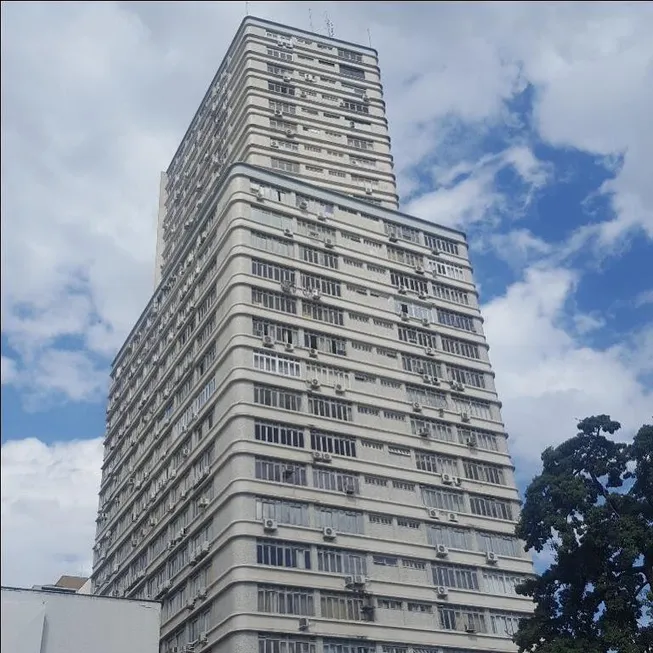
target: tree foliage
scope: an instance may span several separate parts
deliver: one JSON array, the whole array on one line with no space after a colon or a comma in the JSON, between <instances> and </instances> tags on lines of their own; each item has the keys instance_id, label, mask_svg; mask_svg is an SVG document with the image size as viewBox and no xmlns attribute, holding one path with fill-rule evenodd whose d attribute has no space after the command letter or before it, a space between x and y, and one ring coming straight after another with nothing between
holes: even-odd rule
<instances>
[{"instance_id":1,"label":"tree foliage","mask_svg":"<svg viewBox=\"0 0 653 653\"><path fill-rule=\"evenodd\" d=\"M644 425L631 443L617 442L607 436L617 432L621 425L606 415L588 417L579 422L577 435L555 448L548 448L542 453L543 471L531 483L526 492L523 509L516 533L534 551L552 550L553 563L541 576L525 582L517 591L533 598L536 605L533 617L523 621L515 638L521 653L653 653L653 425Z\"/></svg>"}]
</instances>

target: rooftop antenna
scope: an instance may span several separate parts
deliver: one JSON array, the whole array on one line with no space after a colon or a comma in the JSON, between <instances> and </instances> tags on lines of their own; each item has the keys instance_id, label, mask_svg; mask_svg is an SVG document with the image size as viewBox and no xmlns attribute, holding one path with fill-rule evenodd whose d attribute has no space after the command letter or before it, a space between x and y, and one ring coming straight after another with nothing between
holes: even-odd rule
<instances>
[{"instance_id":1,"label":"rooftop antenna","mask_svg":"<svg viewBox=\"0 0 653 653\"><path fill-rule=\"evenodd\" d=\"M249 2L247 1L245 2L246 16L250 15L249 14Z\"/></svg>"},{"instance_id":2,"label":"rooftop antenna","mask_svg":"<svg viewBox=\"0 0 653 653\"><path fill-rule=\"evenodd\" d=\"M331 21L327 12L326 11L324 15L325 19L325 23L328 37L333 38L334 34L334 27L332 22Z\"/></svg>"},{"instance_id":3,"label":"rooftop antenna","mask_svg":"<svg viewBox=\"0 0 653 653\"><path fill-rule=\"evenodd\" d=\"M309 17L309 24L311 32L313 32L315 31L313 23L312 13L312 9L309 7L308 11Z\"/></svg>"},{"instance_id":4,"label":"rooftop antenna","mask_svg":"<svg viewBox=\"0 0 653 653\"><path fill-rule=\"evenodd\" d=\"M367 28L368 39L369 43L369 47L372 48L372 43L371 32L369 28Z\"/></svg>"}]
</instances>

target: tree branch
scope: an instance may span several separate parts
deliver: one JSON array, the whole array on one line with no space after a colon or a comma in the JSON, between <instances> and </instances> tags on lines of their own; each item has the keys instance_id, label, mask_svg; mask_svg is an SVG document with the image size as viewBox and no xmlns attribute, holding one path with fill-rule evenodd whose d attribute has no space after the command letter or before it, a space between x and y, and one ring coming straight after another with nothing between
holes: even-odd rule
<instances>
[{"instance_id":1,"label":"tree branch","mask_svg":"<svg viewBox=\"0 0 653 653\"><path fill-rule=\"evenodd\" d=\"M589 474L598 490L605 500L607 504L612 511L615 516L620 517L619 513L611 501L609 493L604 487L593 472L590 471Z\"/></svg>"}]
</instances>

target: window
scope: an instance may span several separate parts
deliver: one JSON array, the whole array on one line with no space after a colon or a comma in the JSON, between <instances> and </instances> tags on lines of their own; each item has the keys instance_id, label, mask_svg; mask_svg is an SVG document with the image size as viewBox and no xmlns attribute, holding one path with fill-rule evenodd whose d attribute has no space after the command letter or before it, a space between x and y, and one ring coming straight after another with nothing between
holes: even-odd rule
<instances>
[{"instance_id":1,"label":"window","mask_svg":"<svg viewBox=\"0 0 653 653\"><path fill-rule=\"evenodd\" d=\"M255 477L256 479L301 486L307 486L306 466L298 463L288 463L284 461L259 457L255 457Z\"/></svg>"},{"instance_id":2,"label":"window","mask_svg":"<svg viewBox=\"0 0 653 653\"><path fill-rule=\"evenodd\" d=\"M461 549L465 551L474 551L474 540L472 531L465 528L456 528L452 526L446 526L439 524L433 526L429 525L427 532L428 542L434 546L439 544L443 544L450 549Z\"/></svg>"},{"instance_id":3,"label":"window","mask_svg":"<svg viewBox=\"0 0 653 653\"><path fill-rule=\"evenodd\" d=\"M338 256L334 254L303 245L299 245L299 255L300 259L311 264L318 265L334 269L338 269Z\"/></svg>"},{"instance_id":4,"label":"window","mask_svg":"<svg viewBox=\"0 0 653 653\"><path fill-rule=\"evenodd\" d=\"M363 614L362 607L363 603L362 599L346 594L333 594L322 592L320 597L321 609L321 616L323 619L346 620L353 620L358 621L363 620Z\"/></svg>"},{"instance_id":5,"label":"window","mask_svg":"<svg viewBox=\"0 0 653 653\"><path fill-rule=\"evenodd\" d=\"M328 365L318 363L306 362L306 374L309 379L317 378L320 383L334 386L339 384L346 388L350 386L349 374L346 370Z\"/></svg>"},{"instance_id":6,"label":"window","mask_svg":"<svg viewBox=\"0 0 653 653\"><path fill-rule=\"evenodd\" d=\"M348 100L344 100L340 105L343 110L358 113L369 114L369 106L363 103L355 102Z\"/></svg>"},{"instance_id":7,"label":"window","mask_svg":"<svg viewBox=\"0 0 653 653\"><path fill-rule=\"evenodd\" d=\"M302 303L302 316L305 318L311 319L322 322L342 326L344 325L344 312L340 309L313 302L303 300Z\"/></svg>"},{"instance_id":8,"label":"window","mask_svg":"<svg viewBox=\"0 0 653 653\"><path fill-rule=\"evenodd\" d=\"M314 616L314 600L312 591L302 588L258 585L258 611L279 614L283 614L305 616Z\"/></svg>"},{"instance_id":9,"label":"window","mask_svg":"<svg viewBox=\"0 0 653 653\"><path fill-rule=\"evenodd\" d=\"M267 55L284 61L292 61L293 57L292 53L271 48L267 48Z\"/></svg>"},{"instance_id":10,"label":"window","mask_svg":"<svg viewBox=\"0 0 653 653\"><path fill-rule=\"evenodd\" d=\"M413 373L432 376L441 379L442 375L439 363L436 362L431 358L412 356L402 354L402 366L404 370Z\"/></svg>"},{"instance_id":11,"label":"window","mask_svg":"<svg viewBox=\"0 0 653 653\"><path fill-rule=\"evenodd\" d=\"M310 547L292 543L287 543L280 541L257 540L257 564L290 568L311 569L310 554Z\"/></svg>"},{"instance_id":12,"label":"window","mask_svg":"<svg viewBox=\"0 0 653 653\"><path fill-rule=\"evenodd\" d=\"M344 421L352 421L352 410L351 403L340 400L310 396L308 398L308 412L314 415Z\"/></svg>"},{"instance_id":13,"label":"window","mask_svg":"<svg viewBox=\"0 0 653 653\"><path fill-rule=\"evenodd\" d=\"M494 433L483 431L478 429L466 428L459 426L457 428L459 441L463 444L468 444L473 443L478 448L493 451L499 451L499 438L500 436Z\"/></svg>"},{"instance_id":14,"label":"window","mask_svg":"<svg viewBox=\"0 0 653 653\"><path fill-rule=\"evenodd\" d=\"M301 284L303 289L308 290L316 290L323 294L337 297L341 297L341 285L339 281L334 280L316 275L301 273Z\"/></svg>"},{"instance_id":15,"label":"window","mask_svg":"<svg viewBox=\"0 0 653 653\"><path fill-rule=\"evenodd\" d=\"M429 289L428 286L428 282L423 278L391 271L390 276L392 285L398 288L404 288L408 290L422 294L428 294Z\"/></svg>"},{"instance_id":16,"label":"window","mask_svg":"<svg viewBox=\"0 0 653 653\"><path fill-rule=\"evenodd\" d=\"M341 472L334 470L318 468L313 468L313 486L316 488L334 491L342 492L351 487L356 495L359 491L359 484L358 477L354 475L345 472Z\"/></svg>"},{"instance_id":17,"label":"window","mask_svg":"<svg viewBox=\"0 0 653 653\"><path fill-rule=\"evenodd\" d=\"M433 251L442 252L455 255L459 255L459 244L456 242L439 236L435 236L427 233L424 233L425 245Z\"/></svg>"},{"instance_id":18,"label":"window","mask_svg":"<svg viewBox=\"0 0 653 653\"><path fill-rule=\"evenodd\" d=\"M295 96L295 91L294 87L270 81L268 84L268 90L271 92L291 96Z\"/></svg>"},{"instance_id":19,"label":"window","mask_svg":"<svg viewBox=\"0 0 653 653\"><path fill-rule=\"evenodd\" d=\"M393 488L402 490L406 491L415 492L415 484L403 481L393 480L392 484Z\"/></svg>"},{"instance_id":20,"label":"window","mask_svg":"<svg viewBox=\"0 0 653 653\"><path fill-rule=\"evenodd\" d=\"M317 332L304 330L304 346L308 348L327 353L346 356L346 339L327 335Z\"/></svg>"},{"instance_id":21,"label":"window","mask_svg":"<svg viewBox=\"0 0 653 653\"><path fill-rule=\"evenodd\" d=\"M420 530L420 522L415 520L399 517L397 519L397 524L399 527L408 528L415 530Z\"/></svg>"},{"instance_id":22,"label":"window","mask_svg":"<svg viewBox=\"0 0 653 653\"><path fill-rule=\"evenodd\" d=\"M394 599L379 598L377 602L378 608L385 609L402 610L402 601Z\"/></svg>"},{"instance_id":23,"label":"window","mask_svg":"<svg viewBox=\"0 0 653 653\"><path fill-rule=\"evenodd\" d=\"M364 530L363 513L330 507L315 506L315 514L316 526L320 528L329 527L333 528L336 532L362 534Z\"/></svg>"},{"instance_id":24,"label":"window","mask_svg":"<svg viewBox=\"0 0 653 653\"><path fill-rule=\"evenodd\" d=\"M283 376L287 376L295 378L299 378L301 374L301 369L300 362L292 358L274 353L263 351L253 351L254 369Z\"/></svg>"},{"instance_id":25,"label":"window","mask_svg":"<svg viewBox=\"0 0 653 653\"><path fill-rule=\"evenodd\" d=\"M416 402L428 406L439 408L446 408L447 404L446 395L442 392L437 391L427 388L416 386L410 386L406 383L406 392L407 400L411 402Z\"/></svg>"},{"instance_id":26,"label":"window","mask_svg":"<svg viewBox=\"0 0 653 653\"><path fill-rule=\"evenodd\" d=\"M368 519L370 523L392 526L393 524L393 520L392 516L388 515L381 514L375 513L368 513Z\"/></svg>"},{"instance_id":27,"label":"window","mask_svg":"<svg viewBox=\"0 0 653 653\"><path fill-rule=\"evenodd\" d=\"M316 653L316 644L314 640L290 636L268 635L263 635L259 634L258 641L258 653Z\"/></svg>"},{"instance_id":28,"label":"window","mask_svg":"<svg viewBox=\"0 0 653 653\"><path fill-rule=\"evenodd\" d=\"M297 221L297 232L302 235L319 240L324 241L328 238L335 241L336 235L336 230L326 225L322 224L314 223L299 219Z\"/></svg>"},{"instance_id":29,"label":"window","mask_svg":"<svg viewBox=\"0 0 653 653\"><path fill-rule=\"evenodd\" d=\"M280 388L255 384L254 387L254 403L277 408L281 408L286 410L301 411L301 393L291 391Z\"/></svg>"},{"instance_id":30,"label":"window","mask_svg":"<svg viewBox=\"0 0 653 653\"><path fill-rule=\"evenodd\" d=\"M499 519L508 520L513 520L513 515L512 506L511 502L495 498L475 495L470 495L470 505L472 514Z\"/></svg>"},{"instance_id":31,"label":"window","mask_svg":"<svg viewBox=\"0 0 653 653\"><path fill-rule=\"evenodd\" d=\"M398 558L393 556L374 555L372 559L373 564L378 566L382 566L397 567L398 565Z\"/></svg>"},{"instance_id":32,"label":"window","mask_svg":"<svg viewBox=\"0 0 653 653\"><path fill-rule=\"evenodd\" d=\"M259 277L272 280L279 282L287 282L294 285L295 281L295 271L289 268L261 261L256 259L252 259L252 274Z\"/></svg>"},{"instance_id":33,"label":"window","mask_svg":"<svg viewBox=\"0 0 653 653\"><path fill-rule=\"evenodd\" d=\"M388 236L392 236L400 239L419 244L420 240L419 236L420 232L416 229L407 225L397 224L399 223L384 222L384 226L385 232Z\"/></svg>"},{"instance_id":34,"label":"window","mask_svg":"<svg viewBox=\"0 0 653 653\"><path fill-rule=\"evenodd\" d=\"M351 61L355 63L362 63L362 55L356 52L344 49L338 48L338 57L347 60Z\"/></svg>"},{"instance_id":35,"label":"window","mask_svg":"<svg viewBox=\"0 0 653 653\"><path fill-rule=\"evenodd\" d=\"M417 469L433 473L457 475L458 470L457 459L438 454L433 454L426 452L415 451L415 456Z\"/></svg>"},{"instance_id":36,"label":"window","mask_svg":"<svg viewBox=\"0 0 653 653\"><path fill-rule=\"evenodd\" d=\"M443 351L452 354L476 360L480 360L480 350L477 344L443 336L441 338Z\"/></svg>"},{"instance_id":37,"label":"window","mask_svg":"<svg viewBox=\"0 0 653 653\"><path fill-rule=\"evenodd\" d=\"M339 64L339 69L341 74L345 77L357 79L365 79L365 73L363 69L356 68L351 66L348 66L343 64Z\"/></svg>"},{"instance_id":38,"label":"window","mask_svg":"<svg viewBox=\"0 0 653 653\"><path fill-rule=\"evenodd\" d=\"M477 574L475 569L466 567L434 563L432 564L433 582L436 586L442 586L450 588L478 591L479 587Z\"/></svg>"},{"instance_id":39,"label":"window","mask_svg":"<svg viewBox=\"0 0 653 653\"><path fill-rule=\"evenodd\" d=\"M423 258L421 254L409 250L394 246L388 245L387 248L388 256L389 260L409 266L414 267L419 265L423 265Z\"/></svg>"},{"instance_id":40,"label":"window","mask_svg":"<svg viewBox=\"0 0 653 653\"><path fill-rule=\"evenodd\" d=\"M411 612L430 613L432 612L432 607L429 603L424 603L410 602L410 600L407 604L407 611ZM416 651L419 649L412 649Z\"/></svg>"},{"instance_id":41,"label":"window","mask_svg":"<svg viewBox=\"0 0 653 653\"><path fill-rule=\"evenodd\" d=\"M466 281L466 271L464 267L448 263L437 261L434 265L434 272L438 275L454 279L460 281Z\"/></svg>"},{"instance_id":42,"label":"window","mask_svg":"<svg viewBox=\"0 0 653 653\"><path fill-rule=\"evenodd\" d=\"M501 485L506 485L504 471L502 467L495 465L478 463L474 461L464 460L463 466L465 477L472 480Z\"/></svg>"},{"instance_id":43,"label":"window","mask_svg":"<svg viewBox=\"0 0 653 653\"><path fill-rule=\"evenodd\" d=\"M407 457L411 457L411 451L409 448L400 446L388 445L388 453L390 454L403 456Z\"/></svg>"},{"instance_id":44,"label":"window","mask_svg":"<svg viewBox=\"0 0 653 653\"><path fill-rule=\"evenodd\" d=\"M372 141L359 138L351 137L347 136L347 145L354 148L364 150L372 150L374 146Z\"/></svg>"},{"instance_id":45,"label":"window","mask_svg":"<svg viewBox=\"0 0 653 653\"><path fill-rule=\"evenodd\" d=\"M466 292L452 287L437 283L432 283L431 287L434 296L442 300L467 306L470 305L469 294Z\"/></svg>"},{"instance_id":46,"label":"window","mask_svg":"<svg viewBox=\"0 0 653 653\"><path fill-rule=\"evenodd\" d=\"M419 418L411 417L411 432L415 435L422 435L425 431L430 438L446 442L454 442L454 435L452 427L448 424L425 418Z\"/></svg>"},{"instance_id":47,"label":"window","mask_svg":"<svg viewBox=\"0 0 653 653\"><path fill-rule=\"evenodd\" d=\"M438 308L435 311L438 323L447 326L475 333L476 331L474 319L470 316Z\"/></svg>"},{"instance_id":48,"label":"window","mask_svg":"<svg viewBox=\"0 0 653 653\"><path fill-rule=\"evenodd\" d=\"M493 419L491 405L487 402L476 400L466 399L452 394L452 402L454 410L460 413L466 413L471 416L489 420Z\"/></svg>"},{"instance_id":49,"label":"window","mask_svg":"<svg viewBox=\"0 0 653 653\"><path fill-rule=\"evenodd\" d=\"M251 243L252 247L290 258L294 258L294 246L293 241L266 234L255 232L251 232Z\"/></svg>"},{"instance_id":50,"label":"window","mask_svg":"<svg viewBox=\"0 0 653 653\"><path fill-rule=\"evenodd\" d=\"M518 575L505 572L482 570L483 586L485 592L492 594L511 596L518 596L515 588L525 581L524 577Z\"/></svg>"},{"instance_id":51,"label":"window","mask_svg":"<svg viewBox=\"0 0 653 653\"><path fill-rule=\"evenodd\" d=\"M478 549L483 552L493 552L499 555L515 557L523 557L523 550L519 540L512 536L482 531L477 531L476 534Z\"/></svg>"},{"instance_id":52,"label":"window","mask_svg":"<svg viewBox=\"0 0 653 653\"><path fill-rule=\"evenodd\" d=\"M351 575L367 575L366 554L332 548L317 547L317 556L318 570L324 572Z\"/></svg>"},{"instance_id":53,"label":"window","mask_svg":"<svg viewBox=\"0 0 653 653\"><path fill-rule=\"evenodd\" d=\"M356 457L356 442L354 438L324 431L314 430L312 429L310 434L311 438L311 449L318 451L327 452L332 454L350 457Z\"/></svg>"},{"instance_id":54,"label":"window","mask_svg":"<svg viewBox=\"0 0 653 653\"><path fill-rule=\"evenodd\" d=\"M320 167L309 165L305 165L305 170L308 172L316 173L320 174L324 173L324 169Z\"/></svg>"},{"instance_id":55,"label":"window","mask_svg":"<svg viewBox=\"0 0 653 653\"><path fill-rule=\"evenodd\" d=\"M267 72L273 75L277 76L292 75L293 71L292 69L287 68L274 64L267 63Z\"/></svg>"},{"instance_id":56,"label":"window","mask_svg":"<svg viewBox=\"0 0 653 653\"><path fill-rule=\"evenodd\" d=\"M271 157L271 167L274 169L280 170L284 172L295 173L299 173L300 169L299 163L287 160L278 159L278 158Z\"/></svg>"},{"instance_id":57,"label":"window","mask_svg":"<svg viewBox=\"0 0 653 653\"><path fill-rule=\"evenodd\" d=\"M309 504L266 498L257 497L256 502L256 518L259 520L271 518L280 523L299 526L309 526Z\"/></svg>"},{"instance_id":58,"label":"window","mask_svg":"<svg viewBox=\"0 0 653 653\"><path fill-rule=\"evenodd\" d=\"M446 365L447 372L449 381L453 381L476 388L486 388L485 375L481 372L470 369L457 367L450 365Z\"/></svg>"},{"instance_id":59,"label":"window","mask_svg":"<svg viewBox=\"0 0 653 653\"><path fill-rule=\"evenodd\" d=\"M388 483L388 479L382 477L366 475L365 474L364 479L365 484L370 485L381 487L387 487Z\"/></svg>"},{"instance_id":60,"label":"window","mask_svg":"<svg viewBox=\"0 0 653 653\"><path fill-rule=\"evenodd\" d=\"M430 322L432 315L430 307L426 305L407 301L402 301L395 299L394 304L395 312L399 315L403 316L404 315L422 320L426 320Z\"/></svg>"},{"instance_id":61,"label":"window","mask_svg":"<svg viewBox=\"0 0 653 653\"><path fill-rule=\"evenodd\" d=\"M431 332L424 330L407 327L399 326L398 331L399 340L427 348L435 349L437 343L435 334Z\"/></svg>"},{"instance_id":62,"label":"window","mask_svg":"<svg viewBox=\"0 0 653 653\"><path fill-rule=\"evenodd\" d=\"M426 506L454 512L463 512L465 509L464 499L462 493L427 487L422 487L422 497Z\"/></svg>"},{"instance_id":63,"label":"window","mask_svg":"<svg viewBox=\"0 0 653 653\"><path fill-rule=\"evenodd\" d=\"M259 337L269 336L273 338L275 342L279 342L287 344L299 345L299 333L298 329L274 322L257 318L253 318L253 326L252 330L253 334Z\"/></svg>"},{"instance_id":64,"label":"window","mask_svg":"<svg viewBox=\"0 0 653 653\"><path fill-rule=\"evenodd\" d=\"M441 628L447 630L463 631L470 630L483 633L487 631L484 612L477 610L460 606L445 606L440 604L438 607L438 615Z\"/></svg>"},{"instance_id":65,"label":"window","mask_svg":"<svg viewBox=\"0 0 653 653\"><path fill-rule=\"evenodd\" d=\"M276 212L263 209L258 206L252 206L250 214L251 219L261 224L279 229L292 228L294 223L293 218L281 214ZM269 187L258 187L258 191L276 201L284 201L285 197L285 193Z\"/></svg>"},{"instance_id":66,"label":"window","mask_svg":"<svg viewBox=\"0 0 653 653\"><path fill-rule=\"evenodd\" d=\"M260 306L268 309L291 314L297 314L297 300L283 294L256 288L252 288L252 304Z\"/></svg>"},{"instance_id":67,"label":"window","mask_svg":"<svg viewBox=\"0 0 653 653\"><path fill-rule=\"evenodd\" d=\"M504 637L512 638L518 631L520 621L531 615L527 615L508 613L493 613L489 614L490 630L491 633Z\"/></svg>"},{"instance_id":68,"label":"window","mask_svg":"<svg viewBox=\"0 0 653 653\"><path fill-rule=\"evenodd\" d=\"M323 649L323 653L376 653L376 648L374 644L370 644L363 640L359 641L335 640L332 641L324 640Z\"/></svg>"},{"instance_id":69,"label":"window","mask_svg":"<svg viewBox=\"0 0 653 653\"><path fill-rule=\"evenodd\" d=\"M255 439L263 442L300 448L304 448L304 434L302 429L292 426L279 423L269 422L258 420L255 423Z\"/></svg>"}]
</instances>

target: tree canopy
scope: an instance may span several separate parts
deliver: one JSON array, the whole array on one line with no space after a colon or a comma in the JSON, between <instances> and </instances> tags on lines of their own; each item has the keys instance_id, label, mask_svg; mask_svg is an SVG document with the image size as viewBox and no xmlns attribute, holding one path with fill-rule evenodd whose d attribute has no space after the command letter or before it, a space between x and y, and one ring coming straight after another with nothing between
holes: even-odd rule
<instances>
[{"instance_id":1,"label":"tree canopy","mask_svg":"<svg viewBox=\"0 0 653 653\"><path fill-rule=\"evenodd\" d=\"M538 577L527 581L517 590L520 594L533 597L535 608L534 616L523 621L515 638L521 652L538 653L653 653L653 425L643 425L631 442L618 442L611 438L621 427L606 414L580 420L577 435L555 448L548 448L542 453L543 470L526 489L524 505L516 531L528 550L550 550L553 558L551 566Z\"/></svg>"}]
</instances>

